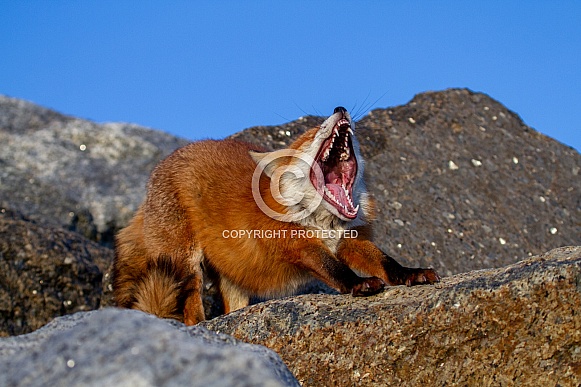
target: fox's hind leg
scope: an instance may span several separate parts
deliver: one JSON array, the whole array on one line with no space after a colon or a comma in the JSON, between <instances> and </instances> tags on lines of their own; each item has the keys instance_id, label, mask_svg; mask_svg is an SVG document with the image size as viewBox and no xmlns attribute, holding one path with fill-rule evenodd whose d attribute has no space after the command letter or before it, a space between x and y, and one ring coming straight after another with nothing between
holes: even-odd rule
<instances>
[{"instance_id":1,"label":"fox's hind leg","mask_svg":"<svg viewBox=\"0 0 581 387\"><path fill-rule=\"evenodd\" d=\"M196 248L191 257L190 266L190 270L192 274L190 281L184 285L183 293L185 297L183 308L184 323L187 325L194 325L201 321L205 320L205 313L202 298L204 277L201 264L203 259L203 250L200 248Z\"/></svg>"},{"instance_id":2,"label":"fox's hind leg","mask_svg":"<svg viewBox=\"0 0 581 387\"><path fill-rule=\"evenodd\" d=\"M226 278L221 275L220 280L220 290L222 297L224 308L224 313L229 313L236 310L246 307L249 303L249 295L241 289Z\"/></svg>"},{"instance_id":3,"label":"fox's hind leg","mask_svg":"<svg viewBox=\"0 0 581 387\"><path fill-rule=\"evenodd\" d=\"M203 280L203 274L200 268L194 275L192 279L184 287L184 291L187 295L184 301L184 307L183 311L184 321L185 325L194 325L201 321L205 320L205 314L202 300Z\"/></svg>"}]
</instances>

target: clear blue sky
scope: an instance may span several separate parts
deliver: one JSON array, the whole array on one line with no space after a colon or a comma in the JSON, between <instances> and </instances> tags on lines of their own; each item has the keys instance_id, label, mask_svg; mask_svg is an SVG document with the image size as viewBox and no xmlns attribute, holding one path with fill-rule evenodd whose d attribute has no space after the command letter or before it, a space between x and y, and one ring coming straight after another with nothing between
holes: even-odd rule
<instances>
[{"instance_id":1,"label":"clear blue sky","mask_svg":"<svg viewBox=\"0 0 581 387\"><path fill-rule=\"evenodd\" d=\"M98 121L125 121L159 129L190 139L220 138L251 126L283 123L306 114L330 114L336 105L351 107L378 100L374 109L407 103L417 93L460 86L485 92L519 114L528 125L581 151L581 1L428 1L106 1L0 1L0 94L25 99L67 114Z\"/></svg>"}]
</instances>

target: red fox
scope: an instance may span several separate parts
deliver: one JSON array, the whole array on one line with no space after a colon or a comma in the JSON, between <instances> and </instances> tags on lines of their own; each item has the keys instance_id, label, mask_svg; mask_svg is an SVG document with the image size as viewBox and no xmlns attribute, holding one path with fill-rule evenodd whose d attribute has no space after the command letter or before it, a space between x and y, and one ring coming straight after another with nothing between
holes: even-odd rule
<instances>
[{"instance_id":1,"label":"red fox","mask_svg":"<svg viewBox=\"0 0 581 387\"><path fill-rule=\"evenodd\" d=\"M173 152L154 169L148 182L146 198L127 227L119 232L116 239L116 254L113 271L114 297L118 306L137 309L165 318L175 318L191 326L205 319L202 297L204 270L216 274L225 314L246 306L251 296L269 297L293 294L299 286L314 277L343 293L350 293L354 296L370 296L382 291L386 285L433 284L441 279L433 269L403 267L372 243L370 223L373 219L373 203L363 181L363 162L354 132L355 127L345 107L338 107L321 125L304 133L286 150L269 152L248 143L232 140L194 142Z\"/></svg>"}]
</instances>

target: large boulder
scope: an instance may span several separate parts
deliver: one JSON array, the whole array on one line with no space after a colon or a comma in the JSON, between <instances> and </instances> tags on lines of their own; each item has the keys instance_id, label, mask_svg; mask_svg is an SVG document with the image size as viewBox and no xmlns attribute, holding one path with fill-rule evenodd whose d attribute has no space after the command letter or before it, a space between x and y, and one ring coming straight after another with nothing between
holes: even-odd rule
<instances>
[{"instance_id":1,"label":"large boulder","mask_svg":"<svg viewBox=\"0 0 581 387\"><path fill-rule=\"evenodd\" d=\"M41 327L54 318L65 314L96 309L109 299L111 292L103 288L109 281L108 277L103 280L113 256L113 251L72 232L57 227L41 226L15 213L5 212L0 214L0 336L16 335L30 332Z\"/></svg>"},{"instance_id":2,"label":"large boulder","mask_svg":"<svg viewBox=\"0 0 581 387\"><path fill-rule=\"evenodd\" d=\"M201 327L192 327L188 329L182 324L170 321L164 321L137 311L110 308L91 312L81 312L56 319L46 326L30 334L0 339L0 386L26 385L47 386L256 386L299 386L278 355L264 347L242 343L228 336L211 332Z\"/></svg>"},{"instance_id":3,"label":"large boulder","mask_svg":"<svg viewBox=\"0 0 581 387\"><path fill-rule=\"evenodd\" d=\"M245 342L264 345L276 351L301 383L310 386L396 385L401 386L436 385L505 385L578 386L581 382L581 246L557 249L503 268L476 271L445 278L439 286L395 287L371 298L354 298L348 295L308 295L266 302L202 323L207 328L231 335Z\"/></svg>"},{"instance_id":4,"label":"large boulder","mask_svg":"<svg viewBox=\"0 0 581 387\"><path fill-rule=\"evenodd\" d=\"M114 233L129 220L144 196L146 182L150 171L159 160L178 147L185 145L187 141L161 132L128 124L113 123L101 124L63 115L22 100L0 96L0 207L18 212L35 221L76 231L89 238L111 246Z\"/></svg>"},{"instance_id":5,"label":"large boulder","mask_svg":"<svg viewBox=\"0 0 581 387\"><path fill-rule=\"evenodd\" d=\"M463 89L450 89L444 91L423 93L416 96L406 105L374 110L357 122L356 131L366 163L368 188L376 199L378 215L375 224L375 242L407 266L434 266L443 276L478 269L505 266L527 256L539 254L560 246L581 245L581 155L576 151L530 128L513 112L487 95ZM309 128L321 123L322 119L309 117L278 127L254 127L236 134L234 138L262 144L271 149L284 147Z\"/></svg>"}]
</instances>

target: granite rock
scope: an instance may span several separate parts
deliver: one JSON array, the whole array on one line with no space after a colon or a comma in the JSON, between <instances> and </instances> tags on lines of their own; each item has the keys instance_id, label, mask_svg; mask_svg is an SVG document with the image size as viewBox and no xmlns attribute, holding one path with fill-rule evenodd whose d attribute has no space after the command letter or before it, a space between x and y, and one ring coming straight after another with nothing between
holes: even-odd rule
<instances>
[{"instance_id":1,"label":"granite rock","mask_svg":"<svg viewBox=\"0 0 581 387\"><path fill-rule=\"evenodd\" d=\"M487 95L464 89L448 90L418 94L407 104L386 109L375 109L356 123L356 132L366 164L367 185L377 202L377 217L374 238L378 246L407 266L433 266L444 276L479 269L505 266L527 256L536 255L561 246L581 245L581 156L577 151L554 140L527 126L518 115ZM250 128L231 137L264 145L267 149L277 149L286 146L306 130L322 122L322 118L306 117L282 126Z\"/></svg>"},{"instance_id":2,"label":"granite rock","mask_svg":"<svg viewBox=\"0 0 581 387\"><path fill-rule=\"evenodd\" d=\"M231 335L243 341L267 346L278 353L301 384L311 386L396 385L407 386L430 385L479 385L483 386L502 385L577 386L581 383L581 247L570 247L553 250L500 269L480 270L445 278L439 286L394 287L374 297L358 298L342 295L308 295L266 302L202 323L207 328Z\"/></svg>"},{"instance_id":3,"label":"granite rock","mask_svg":"<svg viewBox=\"0 0 581 387\"><path fill-rule=\"evenodd\" d=\"M202 327L187 327L177 322L161 320L137 311L110 308L97 311L81 312L56 319L44 327L30 334L0 339L0 386L26 385L35 386L222 386L299 386L277 354L264 347L242 343L228 336L211 332Z\"/></svg>"},{"instance_id":4,"label":"granite rock","mask_svg":"<svg viewBox=\"0 0 581 387\"><path fill-rule=\"evenodd\" d=\"M112 247L114 233L129 220L143 198L148 174L158 161L178 147L185 145L188 141L157 131L129 124L115 123L100 124L63 115L22 100L0 96L0 208L16 211L37 222L76 231L88 238Z\"/></svg>"},{"instance_id":5,"label":"granite rock","mask_svg":"<svg viewBox=\"0 0 581 387\"><path fill-rule=\"evenodd\" d=\"M110 279L103 277L113 259L113 251L72 232L57 227L41 226L14 212L0 213L0 336L16 335L30 332L41 327L55 317L80 311L88 311L99 307L110 297L111 291L103 291L103 282L106 287Z\"/></svg>"}]
</instances>

